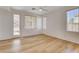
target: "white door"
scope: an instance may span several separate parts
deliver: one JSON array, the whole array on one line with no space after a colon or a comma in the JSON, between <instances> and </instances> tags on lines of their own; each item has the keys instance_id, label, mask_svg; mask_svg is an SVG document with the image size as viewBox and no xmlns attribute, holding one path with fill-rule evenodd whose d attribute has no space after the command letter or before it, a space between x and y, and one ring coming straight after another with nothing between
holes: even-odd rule
<instances>
[{"instance_id":1,"label":"white door","mask_svg":"<svg viewBox=\"0 0 79 59\"><path fill-rule=\"evenodd\" d=\"M15 13L13 17L14 17L13 21L14 20L13 24L14 26L13 31L13 35L18 36L20 35L20 15L16 14Z\"/></svg>"}]
</instances>

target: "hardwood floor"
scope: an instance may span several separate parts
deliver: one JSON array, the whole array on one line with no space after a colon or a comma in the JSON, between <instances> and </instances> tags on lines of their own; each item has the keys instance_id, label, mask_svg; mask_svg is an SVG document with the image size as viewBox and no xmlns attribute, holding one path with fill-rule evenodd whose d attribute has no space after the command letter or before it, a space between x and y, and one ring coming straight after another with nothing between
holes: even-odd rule
<instances>
[{"instance_id":1,"label":"hardwood floor","mask_svg":"<svg viewBox=\"0 0 79 59\"><path fill-rule=\"evenodd\" d=\"M52 37L54 38L44 35L36 35L38 36L29 37L19 38L10 40L0 41L0 52L3 53L14 53L14 52L18 53L16 52L21 53L25 53L23 52L28 53L26 52L31 53L61 53L59 52L64 53L74 53L79 52L79 45L71 42L66 41L59 39Z\"/></svg>"}]
</instances>

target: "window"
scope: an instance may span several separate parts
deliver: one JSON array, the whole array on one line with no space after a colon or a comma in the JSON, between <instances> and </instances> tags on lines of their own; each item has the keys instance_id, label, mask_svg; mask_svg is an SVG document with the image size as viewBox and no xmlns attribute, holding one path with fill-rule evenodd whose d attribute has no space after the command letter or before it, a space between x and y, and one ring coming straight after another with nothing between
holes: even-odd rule
<instances>
[{"instance_id":1,"label":"window","mask_svg":"<svg viewBox=\"0 0 79 59\"><path fill-rule=\"evenodd\" d=\"M42 29L42 25L44 24L42 24L43 20L42 22L42 17L41 16L37 16L37 25L36 23L37 27L38 30Z\"/></svg>"},{"instance_id":2,"label":"window","mask_svg":"<svg viewBox=\"0 0 79 59\"><path fill-rule=\"evenodd\" d=\"M46 29L46 17L40 16L25 16L25 28L28 29L35 29L39 30Z\"/></svg>"},{"instance_id":3,"label":"window","mask_svg":"<svg viewBox=\"0 0 79 59\"><path fill-rule=\"evenodd\" d=\"M44 17L43 18L43 29L46 30L46 19L48 18Z\"/></svg>"},{"instance_id":4,"label":"window","mask_svg":"<svg viewBox=\"0 0 79 59\"><path fill-rule=\"evenodd\" d=\"M75 9L74 9L67 12L67 31L79 32L79 8Z\"/></svg>"},{"instance_id":5,"label":"window","mask_svg":"<svg viewBox=\"0 0 79 59\"><path fill-rule=\"evenodd\" d=\"M35 29L36 27L36 17L34 16L25 16L25 28L28 29Z\"/></svg>"},{"instance_id":6,"label":"window","mask_svg":"<svg viewBox=\"0 0 79 59\"><path fill-rule=\"evenodd\" d=\"M14 17L13 21L14 19L14 24L13 22L14 26L13 31L13 35L20 35L20 16L16 14L12 17Z\"/></svg>"}]
</instances>

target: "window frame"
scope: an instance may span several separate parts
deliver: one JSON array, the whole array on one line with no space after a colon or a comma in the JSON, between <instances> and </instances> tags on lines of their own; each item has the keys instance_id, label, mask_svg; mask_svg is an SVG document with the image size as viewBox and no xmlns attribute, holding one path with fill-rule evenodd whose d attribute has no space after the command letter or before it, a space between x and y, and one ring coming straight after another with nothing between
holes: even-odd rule
<instances>
[{"instance_id":1,"label":"window frame","mask_svg":"<svg viewBox=\"0 0 79 59\"><path fill-rule=\"evenodd\" d=\"M69 23L70 20L68 19L68 12L71 12L71 11L78 11L76 12L76 15L79 15L79 7L78 8L70 9L70 10L66 11L66 18L67 18L67 31L71 31L71 32L79 32L79 16L77 16L78 18L77 20L78 20L78 23L74 23L75 21L74 19L72 19L72 22ZM69 27L71 25L72 26L70 30ZM74 16L75 19L75 16ZM72 14L74 14L72 13ZM69 25L69 24L71 24Z\"/></svg>"}]
</instances>

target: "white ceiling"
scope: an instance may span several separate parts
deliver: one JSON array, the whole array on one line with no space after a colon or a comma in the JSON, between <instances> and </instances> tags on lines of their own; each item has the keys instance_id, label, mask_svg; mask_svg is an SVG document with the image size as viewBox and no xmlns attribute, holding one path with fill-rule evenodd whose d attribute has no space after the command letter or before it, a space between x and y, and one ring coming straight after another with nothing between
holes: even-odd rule
<instances>
[{"instance_id":1,"label":"white ceiling","mask_svg":"<svg viewBox=\"0 0 79 59\"><path fill-rule=\"evenodd\" d=\"M61 6L0 6L0 8L6 9L10 9L11 8L12 9L25 11L30 12L37 14L42 15L46 14L55 10L61 8ZM47 11L42 11L42 12L35 10L36 11L32 10L32 8L36 8L37 9L41 8L45 10Z\"/></svg>"}]
</instances>

